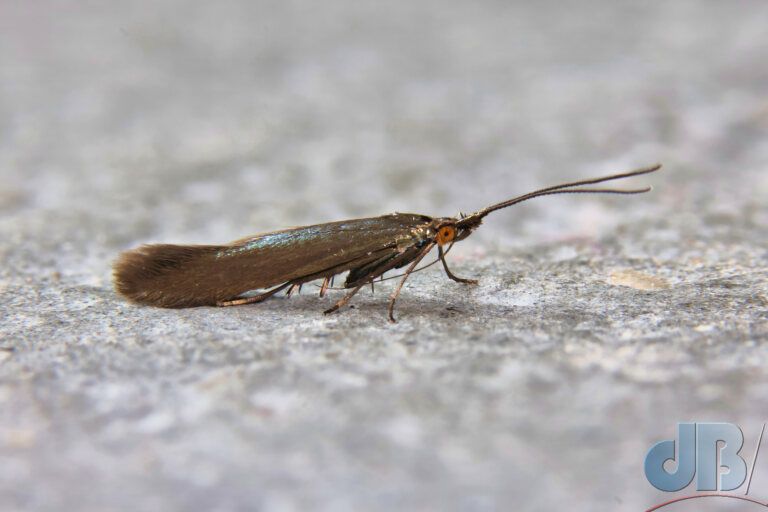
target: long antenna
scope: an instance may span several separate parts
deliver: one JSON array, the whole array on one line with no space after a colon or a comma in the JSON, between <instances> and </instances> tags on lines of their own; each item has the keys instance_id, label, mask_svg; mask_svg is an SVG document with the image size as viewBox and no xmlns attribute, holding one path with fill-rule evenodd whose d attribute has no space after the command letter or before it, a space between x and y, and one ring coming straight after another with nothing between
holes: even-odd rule
<instances>
[{"instance_id":1,"label":"long antenna","mask_svg":"<svg viewBox=\"0 0 768 512\"><path fill-rule=\"evenodd\" d=\"M661 168L661 163L651 166L638 169L629 172L561 184L537 190L485 208L469 215L458 222L456 227L463 228L471 228L479 225L482 219L491 212L505 208L533 198L548 195L589 193L612 194L638 194L650 191L651 187L625 190L621 189L577 188L585 185L590 185L647 174L657 171Z\"/></svg>"}]
</instances>

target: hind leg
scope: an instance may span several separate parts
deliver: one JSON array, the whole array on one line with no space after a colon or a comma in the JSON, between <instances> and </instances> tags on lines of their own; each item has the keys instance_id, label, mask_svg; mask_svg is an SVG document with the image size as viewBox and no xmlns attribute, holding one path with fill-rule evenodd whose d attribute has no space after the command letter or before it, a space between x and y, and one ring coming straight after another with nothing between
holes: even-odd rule
<instances>
[{"instance_id":1,"label":"hind leg","mask_svg":"<svg viewBox=\"0 0 768 512\"><path fill-rule=\"evenodd\" d=\"M352 298L361 288L367 284L367 282L363 282L363 283L357 286L350 292L337 302L334 306L324 311L324 314L330 314L338 310L349 302Z\"/></svg>"},{"instance_id":2,"label":"hind leg","mask_svg":"<svg viewBox=\"0 0 768 512\"><path fill-rule=\"evenodd\" d=\"M259 295L248 297L239 298L223 301L217 301L216 305L220 307L234 306L261 302L274 295L287 287L292 285L292 283L288 282Z\"/></svg>"}]
</instances>

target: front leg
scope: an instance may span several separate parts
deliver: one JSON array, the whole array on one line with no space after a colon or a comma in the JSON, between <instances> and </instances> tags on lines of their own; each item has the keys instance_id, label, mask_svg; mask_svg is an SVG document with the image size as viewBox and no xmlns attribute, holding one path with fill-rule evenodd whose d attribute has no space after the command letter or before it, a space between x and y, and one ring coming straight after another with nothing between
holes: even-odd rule
<instances>
[{"instance_id":1,"label":"front leg","mask_svg":"<svg viewBox=\"0 0 768 512\"><path fill-rule=\"evenodd\" d=\"M445 259L443 250L441 246L438 246L438 250L439 258L443 265L445 271L448 277L453 280L465 284L477 284L478 280L461 278L454 275L450 270Z\"/></svg>"}]
</instances>

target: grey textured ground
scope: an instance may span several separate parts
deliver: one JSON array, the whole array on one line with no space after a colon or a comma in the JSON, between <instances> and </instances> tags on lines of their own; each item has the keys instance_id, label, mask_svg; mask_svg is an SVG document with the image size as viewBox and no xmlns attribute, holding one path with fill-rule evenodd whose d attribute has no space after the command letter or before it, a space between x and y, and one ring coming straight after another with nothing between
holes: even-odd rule
<instances>
[{"instance_id":1,"label":"grey textured ground","mask_svg":"<svg viewBox=\"0 0 768 512\"><path fill-rule=\"evenodd\" d=\"M653 442L674 437L676 421L729 421L743 426L750 456L768 405L768 42L766 1L552 2L164 1L149 2L3 2L0 6L0 504L3 511L466 510L640 510L671 496L653 490L642 473L643 456ZM548 198L498 214L450 254L455 272L481 279L473 289L448 281L437 268L414 276L404 290L395 326L385 322L387 285L359 295L354 308L328 318L319 314L340 292L321 300L312 292L251 307L170 311L134 306L116 297L110 285L110 263L120 251L145 242L219 243L273 228L399 211L451 216L541 186L657 162L664 161L665 172L637 182L654 184L653 194L630 198ZM767 456L757 465L751 493L768 501Z\"/></svg>"}]
</instances>

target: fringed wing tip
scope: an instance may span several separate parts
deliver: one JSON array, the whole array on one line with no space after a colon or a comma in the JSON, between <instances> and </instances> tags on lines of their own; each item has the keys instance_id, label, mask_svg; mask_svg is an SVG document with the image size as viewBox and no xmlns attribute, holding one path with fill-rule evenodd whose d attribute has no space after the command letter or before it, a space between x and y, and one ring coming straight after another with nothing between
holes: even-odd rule
<instances>
[{"instance_id":1,"label":"fringed wing tip","mask_svg":"<svg viewBox=\"0 0 768 512\"><path fill-rule=\"evenodd\" d=\"M113 280L116 291L121 295L134 302L147 305L170 308L190 307L215 304L217 298L208 296L205 291L190 284L190 274L195 261L219 249L214 246L145 245L138 248L124 252L118 257L113 266Z\"/></svg>"}]
</instances>

